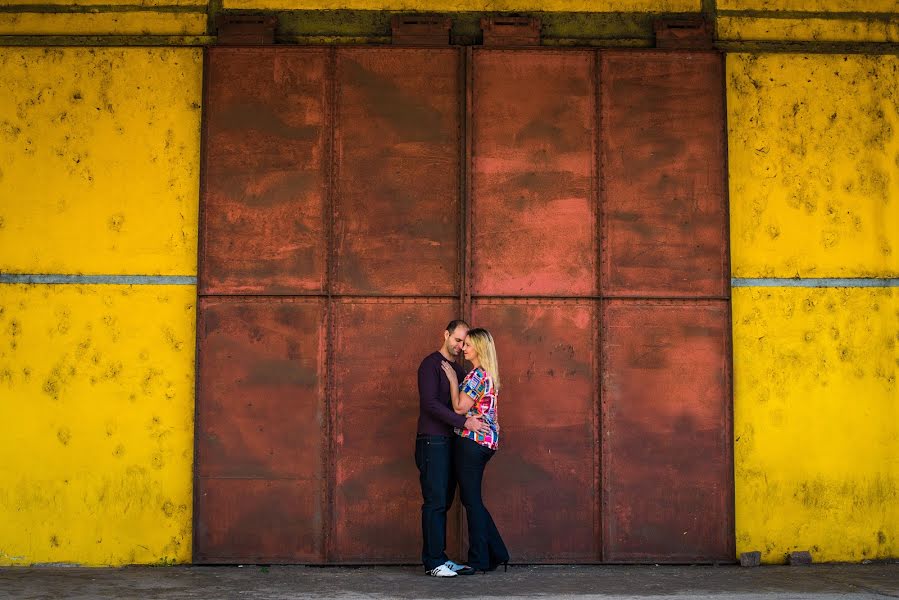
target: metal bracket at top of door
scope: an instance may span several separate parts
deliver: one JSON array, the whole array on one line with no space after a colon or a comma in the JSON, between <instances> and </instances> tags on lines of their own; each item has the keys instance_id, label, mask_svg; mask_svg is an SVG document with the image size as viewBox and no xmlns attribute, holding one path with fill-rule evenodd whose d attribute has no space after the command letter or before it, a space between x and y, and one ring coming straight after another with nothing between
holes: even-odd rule
<instances>
[{"instance_id":1,"label":"metal bracket at top of door","mask_svg":"<svg viewBox=\"0 0 899 600\"><path fill-rule=\"evenodd\" d=\"M278 23L277 17L268 15L219 15L216 19L217 34L216 43L222 45L257 46L274 44L274 36Z\"/></svg>"},{"instance_id":2,"label":"metal bracket at top of door","mask_svg":"<svg viewBox=\"0 0 899 600\"><path fill-rule=\"evenodd\" d=\"M660 48L676 50L690 49L694 50L701 49L714 49L714 35L712 23L702 18L684 18L682 19L661 19L654 21L653 25L656 41L656 47Z\"/></svg>"},{"instance_id":3,"label":"metal bracket at top of door","mask_svg":"<svg viewBox=\"0 0 899 600\"><path fill-rule=\"evenodd\" d=\"M541 19L534 17L508 17L493 16L481 18L481 27L483 34L483 46L539 46L541 42Z\"/></svg>"},{"instance_id":4,"label":"metal bracket at top of door","mask_svg":"<svg viewBox=\"0 0 899 600\"><path fill-rule=\"evenodd\" d=\"M452 19L441 15L396 15L391 20L392 40L393 45L434 46L446 46L451 44ZM539 46L541 41L541 19L533 17L498 16L483 17L480 22L484 46Z\"/></svg>"},{"instance_id":5,"label":"metal bracket at top of door","mask_svg":"<svg viewBox=\"0 0 899 600\"><path fill-rule=\"evenodd\" d=\"M448 46L450 42L450 32L452 25L452 21L449 17L427 14L419 14L415 15L398 15L393 17L391 22L392 44L397 45L426 46Z\"/></svg>"}]
</instances>

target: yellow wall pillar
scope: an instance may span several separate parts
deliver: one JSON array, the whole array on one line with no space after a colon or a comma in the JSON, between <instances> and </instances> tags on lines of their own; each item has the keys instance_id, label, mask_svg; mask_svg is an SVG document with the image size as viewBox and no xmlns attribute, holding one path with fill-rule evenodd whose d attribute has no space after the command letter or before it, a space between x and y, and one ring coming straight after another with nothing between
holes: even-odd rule
<instances>
[{"instance_id":1,"label":"yellow wall pillar","mask_svg":"<svg viewBox=\"0 0 899 600\"><path fill-rule=\"evenodd\" d=\"M789 551L809 550L817 561L856 561L899 556L899 393L896 382L899 367L899 288L899 218L899 113L894 100L899 92L899 59L893 55L733 54L727 57L732 266L737 286L733 293L736 534L738 552L760 550L765 562L782 562Z\"/></svg>"},{"instance_id":2,"label":"yellow wall pillar","mask_svg":"<svg viewBox=\"0 0 899 600\"><path fill-rule=\"evenodd\" d=\"M0 511L9 517L0 521L0 564L19 565L62 562L89 565L189 562L191 558L195 322L196 233L197 229L201 55L198 49L5 48L0 50L0 263L5 282L0 285L0 421L4 424L0 450L13 459L0 463ZM113 281L120 275L135 285L84 284L79 277ZM159 285L162 276L177 276L188 285ZM16 274L31 276L40 283L14 283Z\"/></svg>"}]
</instances>

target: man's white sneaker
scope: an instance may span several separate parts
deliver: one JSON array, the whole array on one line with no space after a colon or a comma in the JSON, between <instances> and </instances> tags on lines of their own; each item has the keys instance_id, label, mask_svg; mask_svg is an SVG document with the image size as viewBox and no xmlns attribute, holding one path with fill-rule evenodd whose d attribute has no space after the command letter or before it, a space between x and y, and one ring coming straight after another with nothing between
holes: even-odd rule
<instances>
[{"instance_id":1,"label":"man's white sneaker","mask_svg":"<svg viewBox=\"0 0 899 600\"><path fill-rule=\"evenodd\" d=\"M444 564L437 567L430 571L429 570L429 575L435 577L456 577L457 573Z\"/></svg>"}]
</instances>

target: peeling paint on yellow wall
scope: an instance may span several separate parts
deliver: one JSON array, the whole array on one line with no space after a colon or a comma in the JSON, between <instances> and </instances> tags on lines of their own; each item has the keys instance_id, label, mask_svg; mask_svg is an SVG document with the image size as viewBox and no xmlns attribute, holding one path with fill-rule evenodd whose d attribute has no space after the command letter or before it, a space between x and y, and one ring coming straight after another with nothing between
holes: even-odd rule
<instances>
[{"instance_id":1,"label":"peeling paint on yellow wall","mask_svg":"<svg viewBox=\"0 0 899 600\"><path fill-rule=\"evenodd\" d=\"M897 8L896 0L716 0L718 10L748 10L771 11L797 11L820 12L895 12Z\"/></svg>"},{"instance_id":2,"label":"peeling paint on yellow wall","mask_svg":"<svg viewBox=\"0 0 899 600\"><path fill-rule=\"evenodd\" d=\"M600 3L593 0L224 0L223 5L225 9L314 10L337 10L341 9L362 10L387 10L437 12L494 11L596 12L699 12L702 0L606 0Z\"/></svg>"},{"instance_id":3,"label":"peeling paint on yellow wall","mask_svg":"<svg viewBox=\"0 0 899 600\"><path fill-rule=\"evenodd\" d=\"M731 41L783 41L850 42L899 42L899 18L884 20L803 18L778 19L772 18L737 17L719 17L717 21L717 39Z\"/></svg>"},{"instance_id":4,"label":"peeling paint on yellow wall","mask_svg":"<svg viewBox=\"0 0 899 600\"><path fill-rule=\"evenodd\" d=\"M727 56L727 86L732 265L735 277L896 277L899 273L899 112L895 99L899 96L899 57L887 55L765 55L735 54Z\"/></svg>"},{"instance_id":5,"label":"peeling paint on yellow wall","mask_svg":"<svg viewBox=\"0 0 899 600\"><path fill-rule=\"evenodd\" d=\"M867 559L894 558L899 554L899 390L899 290L862 288L737 288L733 292L735 406L734 411L736 517L737 552L761 550L764 562L783 562L786 552L809 549L816 561L859 561Z\"/></svg>"},{"instance_id":6,"label":"peeling paint on yellow wall","mask_svg":"<svg viewBox=\"0 0 899 600\"><path fill-rule=\"evenodd\" d=\"M0 35L103 35L107 34L122 35L202 35L206 33L208 18L206 13L181 13L142 11L138 12L72 13L23 12L12 14L0 14Z\"/></svg>"},{"instance_id":7,"label":"peeling paint on yellow wall","mask_svg":"<svg viewBox=\"0 0 899 600\"><path fill-rule=\"evenodd\" d=\"M15 517L0 520L0 565L52 562L71 562L89 565L190 562L191 554L195 317L195 286L0 285L0 421L6 424L0 437L0 453L16 459L0 461L0 513Z\"/></svg>"},{"instance_id":8,"label":"peeling paint on yellow wall","mask_svg":"<svg viewBox=\"0 0 899 600\"><path fill-rule=\"evenodd\" d=\"M202 53L197 49L133 48L1 48L0 53L0 271L24 273L141 274L186 275L196 274Z\"/></svg>"}]
</instances>

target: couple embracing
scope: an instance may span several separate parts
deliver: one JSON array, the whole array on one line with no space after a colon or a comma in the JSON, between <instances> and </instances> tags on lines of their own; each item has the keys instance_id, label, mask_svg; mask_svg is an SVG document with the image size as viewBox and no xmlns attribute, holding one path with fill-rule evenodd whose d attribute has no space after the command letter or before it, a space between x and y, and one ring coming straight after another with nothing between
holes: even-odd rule
<instances>
[{"instance_id":1,"label":"couple embracing","mask_svg":"<svg viewBox=\"0 0 899 600\"><path fill-rule=\"evenodd\" d=\"M424 358L418 370L420 409L414 459L419 470L422 495L422 560L428 573L436 577L451 577L495 570L498 565L508 563L509 554L489 512L483 504L481 487L485 467L497 449L500 431L497 414L497 400L500 384L495 346L491 334L483 328L470 329L465 321L455 320L447 324L441 348ZM467 565L448 560L446 553L446 514L453 501L458 482L461 502L467 511L469 550ZM455 362L460 352L473 368L467 373Z\"/></svg>"}]
</instances>

